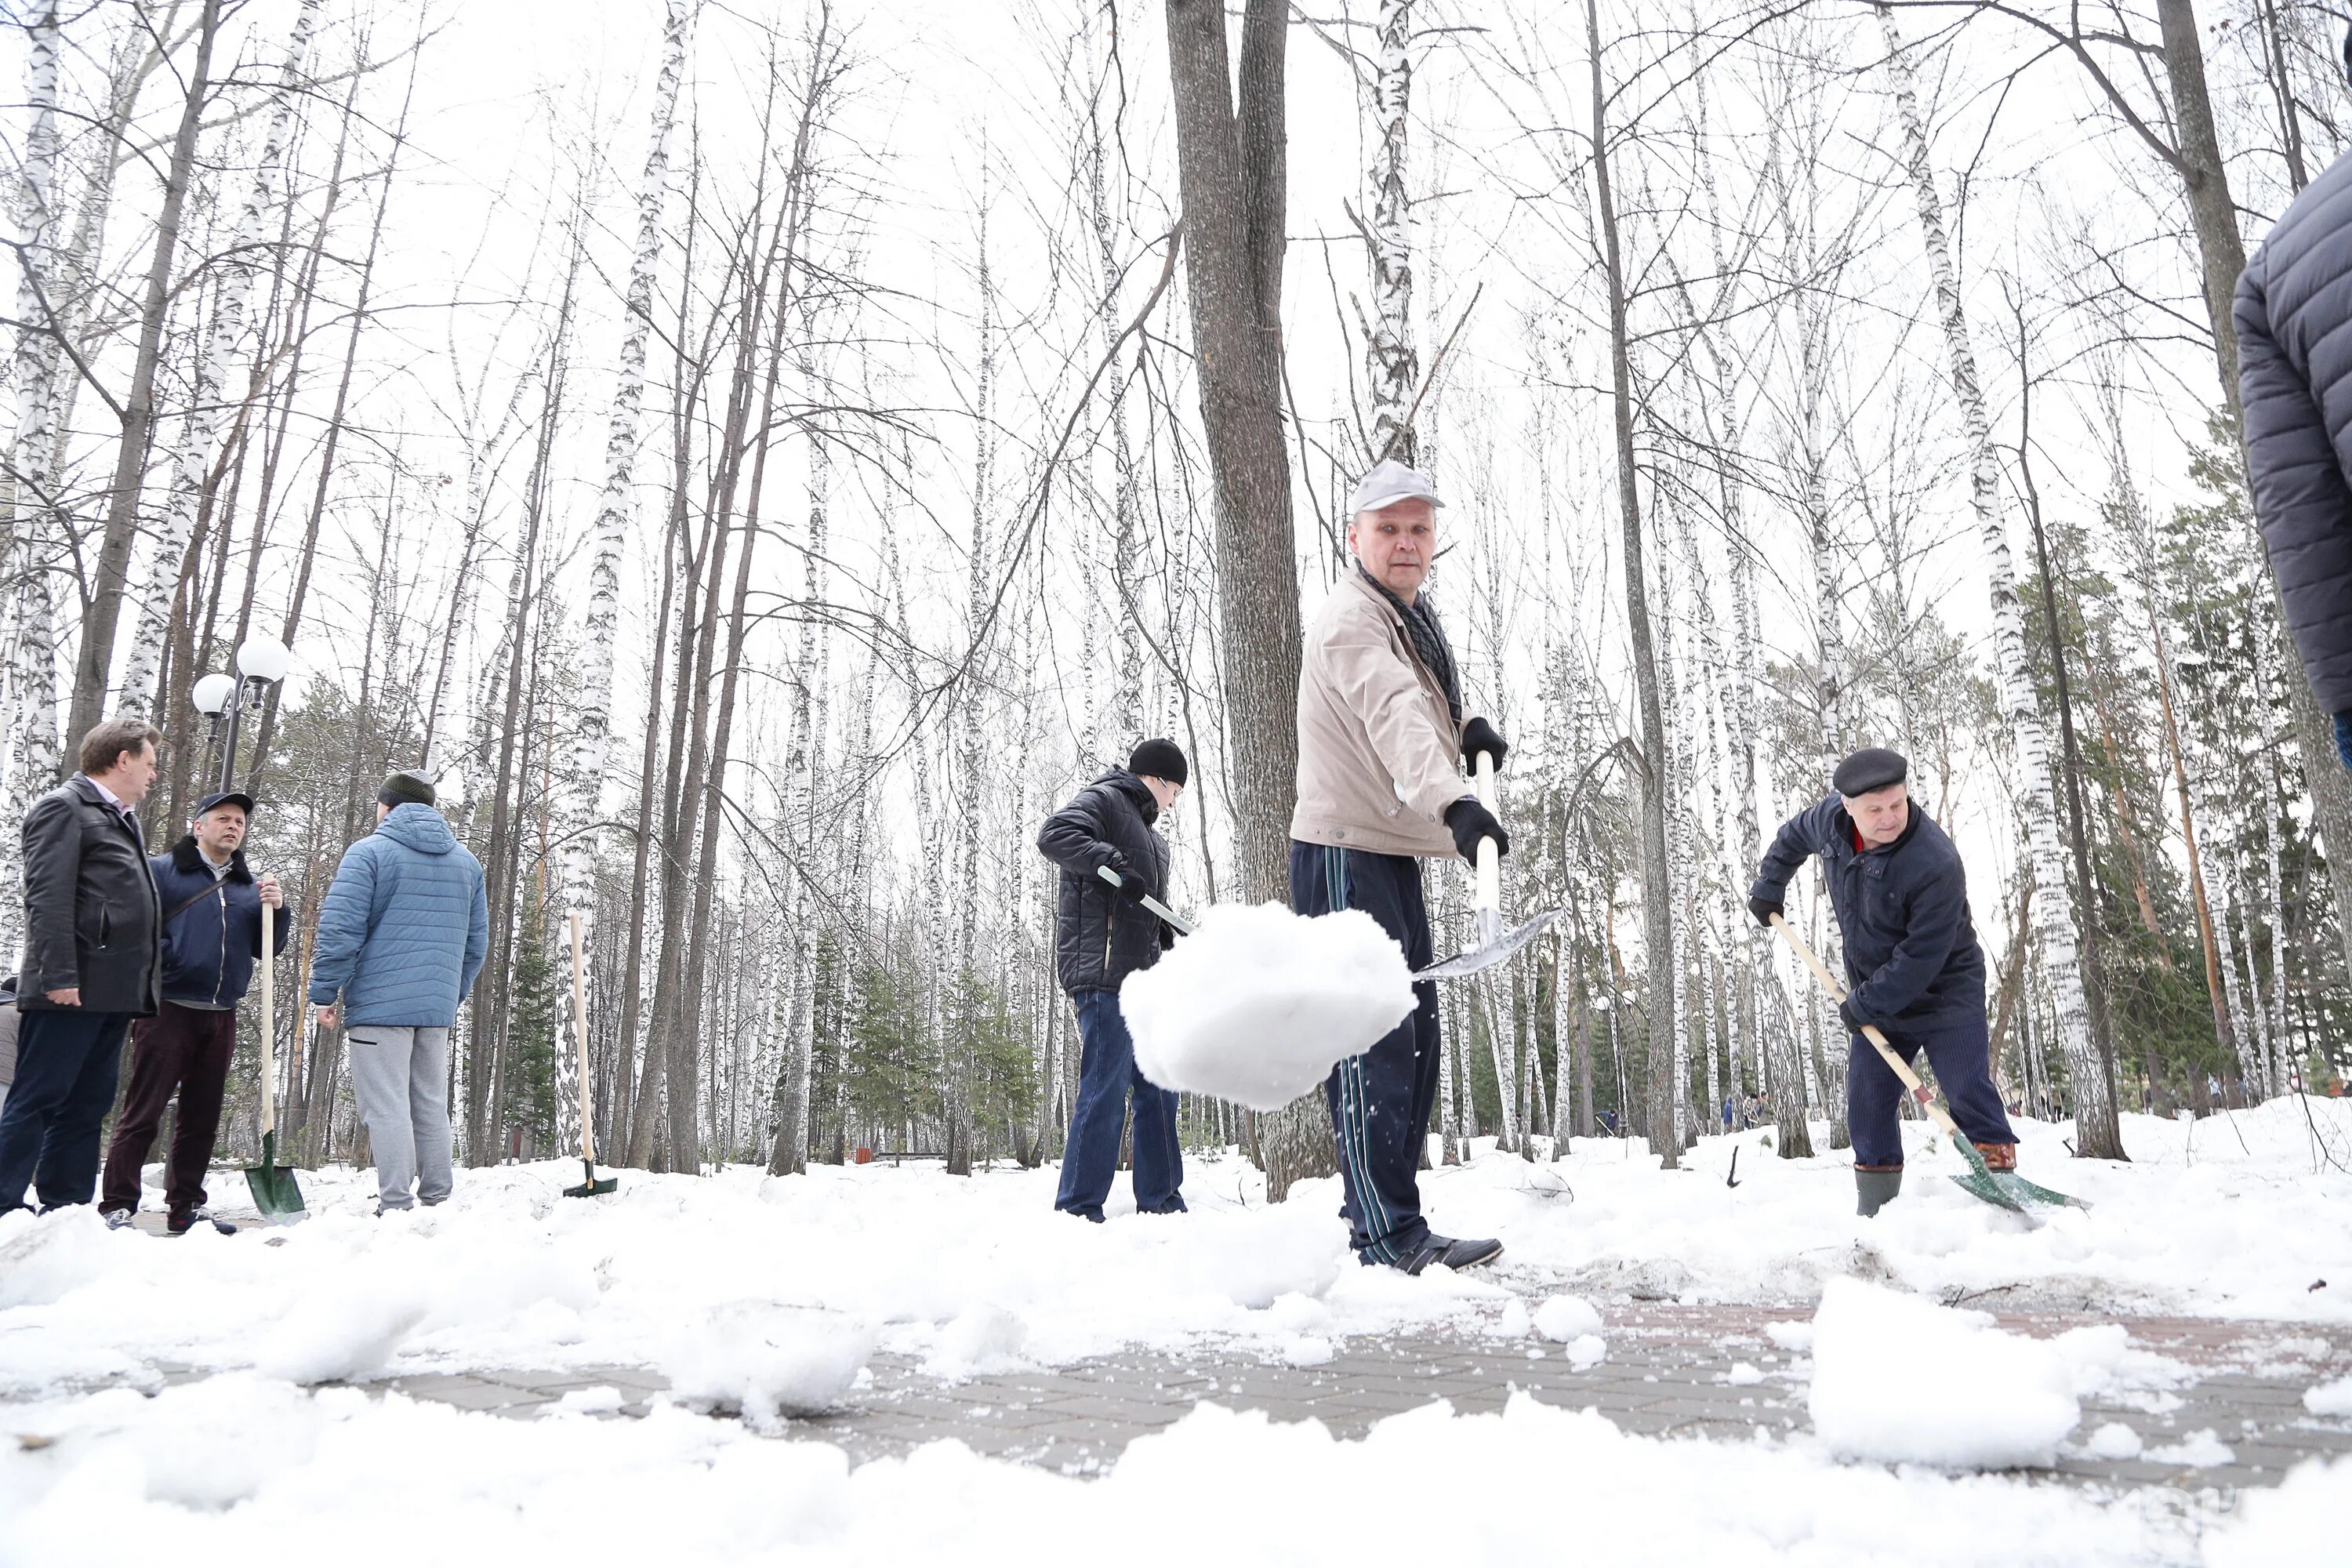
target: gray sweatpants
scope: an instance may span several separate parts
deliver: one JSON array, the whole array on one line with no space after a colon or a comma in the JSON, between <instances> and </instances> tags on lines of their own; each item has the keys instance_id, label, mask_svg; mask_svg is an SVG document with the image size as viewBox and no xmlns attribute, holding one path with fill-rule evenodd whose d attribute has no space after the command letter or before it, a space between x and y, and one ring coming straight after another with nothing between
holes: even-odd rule
<instances>
[{"instance_id":1,"label":"gray sweatpants","mask_svg":"<svg viewBox=\"0 0 2352 1568\"><path fill-rule=\"evenodd\" d=\"M368 1128L379 1180L380 1210L408 1209L419 1201L429 1206L444 1201L451 1193L453 1134L447 1107L448 1028L367 1025L351 1025L346 1035L353 1089L359 1114Z\"/></svg>"}]
</instances>

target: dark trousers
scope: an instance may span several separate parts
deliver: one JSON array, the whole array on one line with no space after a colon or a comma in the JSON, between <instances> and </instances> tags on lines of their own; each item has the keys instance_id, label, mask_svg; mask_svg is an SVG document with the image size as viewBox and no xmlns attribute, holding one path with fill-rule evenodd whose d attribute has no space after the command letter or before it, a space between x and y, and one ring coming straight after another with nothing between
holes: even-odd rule
<instances>
[{"instance_id":1,"label":"dark trousers","mask_svg":"<svg viewBox=\"0 0 2352 1568\"><path fill-rule=\"evenodd\" d=\"M1948 1028L1922 1031L1883 1029L1897 1054L1914 1065L1924 1049L1950 1112L1964 1136L1978 1143L2014 1143L2016 1139L1990 1073L1988 1027L1981 1017ZM1850 1039L1847 1081L1848 1121L1857 1167L1899 1168L1904 1163L1898 1107L1906 1089L1869 1041L1857 1035Z\"/></svg>"},{"instance_id":2,"label":"dark trousers","mask_svg":"<svg viewBox=\"0 0 2352 1568\"><path fill-rule=\"evenodd\" d=\"M1112 1185L1130 1090L1134 1108L1132 1185L1139 1213L1180 1213L1186 1209L1180 1194L1182 1168L1177 1121L1178 1095L1150 1082L1134 1065L1132 1042L1114 990L1092 989L1073 992L1082 1044L1077 1099L1067 1134L1055 1208L1097 1219Z\"/></svg>"},{"instance_id":3,"label":"dark trousers","mask_svg":"<svg viewBox=\"0 0 2352 1568\"><path fill-rule=\"evenodd\" d=\"M25 1010L20 1016L16 1079L0 1111L0 1214L24 1206L27 1184L34 1184L43 1208L91 1202L98 1174L100 1129L113 1100L119 1074L121 1047L132 1016L68 1009Z\"/></svg>"},{"instance_id":4,"label":"dark trousers","mask_svg":"<svg viewBox=\"0 0 2352 1568\"><path fill-rule=\"evenodd\" d=\"M236 1013L186 1008L166 1000L154 1018L140 1020L131 1032L131 1081L105 1161L100 1207L106 1211L137 1209L141 1194L141 1170L175 1090L179 1098L173 1137L167 1158L166 1202L172 1217L179 1218L208 1201L204 1183L220 1119L226 1081L235 1046Z\"/></svg>"},{"instance_id":5,"label":"dark trousers","mask_svg":"<svg viewBox=\"0 0 2352 1568\"><path fill-rule=\"evenodd\" d=\"M1429 1231L1421 1215L1417 1176L1439 1080L1440 1038L1435 984L1417 983L1415 1008L1366 1053L1339 1061L1326 1084L1346 1198L1342 1213L1350 1225L1350 1244L1366 1263L1393 1263L1421 1246ZM1401 945L1409 966L1417 971L1432 963L1432 942L1417 859L1293 841L1291 847L1292 909L1302 915L1318 915L1353 908L1368 913Z\"/></svg>"}]
</instances>

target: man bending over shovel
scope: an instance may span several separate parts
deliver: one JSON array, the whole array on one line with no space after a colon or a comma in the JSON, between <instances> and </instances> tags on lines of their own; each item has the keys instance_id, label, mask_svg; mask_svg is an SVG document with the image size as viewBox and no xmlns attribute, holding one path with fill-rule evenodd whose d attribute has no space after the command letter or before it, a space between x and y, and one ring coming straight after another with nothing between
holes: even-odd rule
<instances>
[{"instance_id":1,"label":"man bending over shovel","mask_svg":"<svg viewBox=\"0 0 2352 1568\"><path fill-rule=\"evenodd\" d=\"M1985 1004L1985 962L1972 928L1961 859L1948 835L1907 798L1907 761L1895 751L1868 747L1845 759L1833 773L1834 795L1783 824L1763 860L1748 900L1753 916L1767 928L1782 911L1787 883L1808 857L1819 856L1843 942L1849 995L1838 1011L1851 1036L1846 1090L1860 1215L1871 1215L1900 1192L1904 1163L1897 1109L1905 1087L1860 1032L1874 1024L1906 1062L1926 1051L1954 1119L1993 1172L2015 1171L2016 1139L1990 1076Z\"/></svg>"},{"instance_id":2,"label":"man bending over shovel","mask_svg":"<svg viewBox=\"0 0 2352 1568\"><path fill-rule=\"evenodd\" d=\"M1291 828L1292 908L1304 916L1361 909L1398 942L1415 972L1430 966L1433 950L1419 859L1460 855L1475 862L1479 840L1490 837L1507 854L1503 827L1466 787L1460 764L1484 750L1498 763L1508 748L1486 718L1464 719L1458 675L1447 640L1422 589L1437 549L1437 492L1424 474L1385 459L1362 479L1349 502L1349 542L1357 565L1335 588L1306 636L1297 708L1297 799ZM1496 1239L1457 1240L1433 1233L1421 1214L1417 1175L1438 1082L1440 1041L1434 981L1421 980L1414 1012L1363 1055L1342 1058L1327 1082L1353 1247L1360 1261L1417 1274L1434 1262L1457 1269L1491 1261L1503 1250Z\"/></svg>"}]
</instances>

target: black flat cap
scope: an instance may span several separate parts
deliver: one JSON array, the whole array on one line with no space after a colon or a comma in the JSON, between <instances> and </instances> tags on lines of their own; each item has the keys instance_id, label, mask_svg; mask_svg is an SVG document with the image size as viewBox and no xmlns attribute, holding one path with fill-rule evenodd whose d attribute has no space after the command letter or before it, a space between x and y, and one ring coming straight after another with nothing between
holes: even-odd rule
<instances>
[{"instance_id":1,"label":"black flat cap","mask_svg":"<svg viewBox=\"0 0 2352 1568\"><path fill-rule=\"evenodd\" d=\"M1840 795L1851 798L1907 780L1908 767L1906 759L1895 751L1878 746L1857 750L1838 765L1833 775L1832 786Z\"/></svg>"}]
</instances>

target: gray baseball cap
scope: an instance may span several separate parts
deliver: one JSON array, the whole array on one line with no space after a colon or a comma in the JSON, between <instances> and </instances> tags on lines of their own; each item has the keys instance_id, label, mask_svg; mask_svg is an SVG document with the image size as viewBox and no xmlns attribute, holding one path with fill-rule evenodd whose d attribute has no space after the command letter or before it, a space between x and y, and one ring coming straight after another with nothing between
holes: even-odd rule
<instances>
[{"instance_id":1,"label":"gray baseball cap","mask_svg":"<svg viewBox=\"0 0 2352 1568\"><path fill-rule=\"evenodd\" d=\"M1444 505L1429 476L1393 459L1383 459L1361 478L1349 500L1348 512L1350 518L1362 512L1376 510L1404 499L1426 500L1433 508Z\"/></svg>"}]
</instances>

